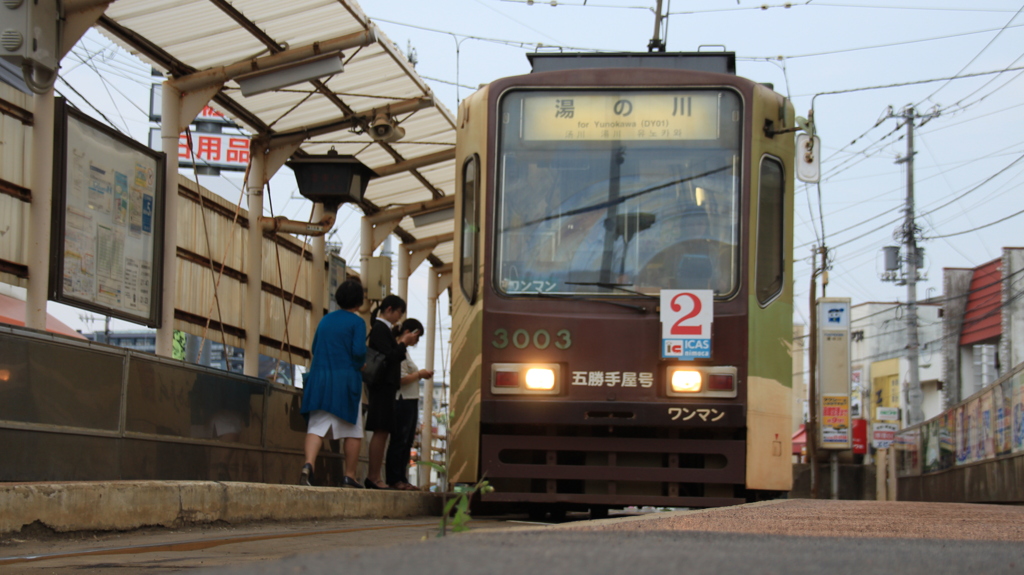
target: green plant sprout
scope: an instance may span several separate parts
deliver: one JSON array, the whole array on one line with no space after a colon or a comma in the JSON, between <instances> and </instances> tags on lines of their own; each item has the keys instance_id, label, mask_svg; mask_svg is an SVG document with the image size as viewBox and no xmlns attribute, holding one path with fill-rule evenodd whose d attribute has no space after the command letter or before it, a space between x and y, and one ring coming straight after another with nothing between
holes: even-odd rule
<instances>
[{"instance_id":1,"label":"green plant sprout","mask_svg":"<svg viewBox=\"0 0 1024 575\"><path fill-rule=\"evenodd\" d=\"M453 532L457 533L469 530L467 523L471 518L469 507L471 499L475 493L490 493L495 490L486 479L482 478L472 486L460 485L455 487L450 500L448 491L442 493L443 509L439 529L438 537L446 537L449 516L451 516L451 527ZM420 461L416 464L427 465L442 476L446 476L446 466L430 461Z\"/></svg>"}]
</instances>

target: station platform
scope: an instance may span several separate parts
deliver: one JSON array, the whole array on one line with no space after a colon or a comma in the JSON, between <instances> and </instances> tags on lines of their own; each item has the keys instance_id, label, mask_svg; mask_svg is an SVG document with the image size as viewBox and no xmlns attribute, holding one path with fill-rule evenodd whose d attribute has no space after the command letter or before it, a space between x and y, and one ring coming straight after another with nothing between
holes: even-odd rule
<instances>
[{"instance_id":1,"label":"station platform","mask_svg":"<svg viewBox=\"0 0 1024 575\"><path fill-rule=\"evenodd\" d=\"M239 482L193 481L86 481L58 483L0 483L0 535L18 532L35 523L57 532L94 531L125 531L149 526L174 527L191 524L210 524L220 522L237 524L260 521L320 520L350 518L395 518L440 515L442 502L439 493L335 488Z\"/></svg>"}]
</instances>

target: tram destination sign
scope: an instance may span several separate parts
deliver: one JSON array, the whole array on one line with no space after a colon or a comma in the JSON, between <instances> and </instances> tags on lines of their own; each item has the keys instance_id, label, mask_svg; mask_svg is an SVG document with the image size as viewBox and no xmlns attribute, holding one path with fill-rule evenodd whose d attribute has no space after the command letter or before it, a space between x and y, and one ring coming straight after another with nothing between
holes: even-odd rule
<instances>
[{"instance_id":1,"label":"tram destination sign","mask_svg":"<svg viewBox=\"0 0 1024 575\"><path fill-rule=\"evenodd\" d=\"M542 92L525 95L523 102L522 138L529 141L580 140L586 141L701 140L713 140L719 138L720 112L718 92L700 92L614 93Z\"/></svg>"}]
</instances>

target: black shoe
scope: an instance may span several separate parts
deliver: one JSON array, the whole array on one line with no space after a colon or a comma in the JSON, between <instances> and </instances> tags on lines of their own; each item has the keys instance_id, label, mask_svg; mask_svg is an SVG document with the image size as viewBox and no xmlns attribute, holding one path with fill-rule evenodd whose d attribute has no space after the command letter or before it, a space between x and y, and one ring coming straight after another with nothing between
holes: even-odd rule
<instances>
[{"instance_id":1,"label":"black shoe","mask_svg":"<svg viewBox=\"0 0 1024 575\"><path fill-rule=\"evenodd\" d=\"M341 483L341 487L346 488L350 488L361 489L365 488L359 482L352 478L348 476L343 476Z\"/></svg>"},{"instance_id":2,"label":"black shoe","mask_svg":"<svg viewBox=\"0 0 1024 575\"><path fill-rule=\"evenodd\" d=\"M389 490L389 487L382 487L367 478L364 483L366 489Z\"/></svg>"},{"instance_id":3,"label":"black shoe","mask_svg":"<svg viewBox=\"0 0 1024 575\"><path fill-rule=\"evenodd\" d=\"M306 462L303 466L301 471L299 485L308 486L313 486L312 478L313 470L312 465Z\"/></svg>"}]
</instances>

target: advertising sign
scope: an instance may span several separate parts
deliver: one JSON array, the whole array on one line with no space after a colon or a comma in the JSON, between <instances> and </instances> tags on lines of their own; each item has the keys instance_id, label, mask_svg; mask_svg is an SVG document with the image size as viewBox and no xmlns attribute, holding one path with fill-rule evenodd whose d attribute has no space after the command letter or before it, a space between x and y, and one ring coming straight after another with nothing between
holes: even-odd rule
<instances>
[{"instance_id":1,"label":"advertising sign","mask_svg":"<svg viewBox=\"0 0 1024 575\"><path fill-rule=\"evenodd\" d=\"M995 447L996 455L1006 455L1012 453L1012 381L1008 380L994 388L994 409L996 414L995 429Z\"/></svg>"},{"instance_id":2,"label":"advertising sign","mask_svg":"<svg viewBox=\"0 0 1024 575\"><path fill-rule=\"evenodd\" d=\"M711 326L713 319L713 290L661 290L660 318L662 323L663 338L662 343L662 358L686 360L711 357Z\"/></svg>"},{"instance_id":3,"label":"advertising sign","mask_svg":"<svg viewBox=\"0 0 1024 575\"><path fill-rule=\"evenodd\" d=\"M898 424L894 423L878 422L872 423L872 447L876 449L888 449L895 440L896 433L898 430Z\"/></svg>"},{"instance_id":4,"label":"advertising sign","mask_svg":"<svg viewBox=\"0 0 1024 575\"><path fill-rule=\"evenodd\" d=\"M854 454L867 454L868 436L868 429L867 420L858 418L852 420L852 429L853 433L852 440L852 450Z\"/></svg>"},{"instance_id":5,"label":"advertising sign","mask_svg":"<svg viewBox=\"0 0 1024 575\"><path fill-rule=\"evenodd\" d=\"M900 417L899 408L895 407L880 407L875 408L876 415L875 420L880 421L899 421Z\"/></svg>"},{"instance_id":6,"label":"advertising sign","mask_svg":"<svg viewBox=\"0 0 1024 575\"><path fill-rule=\"evenodd\" d=\"M849 448L852 440L850 424L849 397L838 395L822 396L821 434L823 446L840 446L844 448Z\"/></svg>"},{"instance_id":7,"label":"advertising sign","mask_svg":"<svg viewBox=\"0 0 1024 575\"><path fill-rule=\"evenodd\" d=\"M197 166L204 166L237 171L245 171L249 160L250 141L247 136L233 134L194 132L192 134L192 149L189 148L187 135L183 133L179 135L177 152L180 166L184 167ZM160 129L151 129L149 138L151 147L158 149L162 148Z\"/></svg>"},{"instance_id":8,"label":"advertising sign","mask_svg":"<svg viewBox=\"0 0 1024 575\"><path fill-rule=\"evenodd\" d=\"M817 388L819 429L819 446L824 449L851 449L850 414L851 378L850 345L850 298L820 298L817 302L817 343L818 357L817 364L818 384Z\"/></svg>"},{"instance_id":9,"label":"advertising sign","mask_svg":"<svg viewBox=\"0 0 1024 575\"><path fill-rule=\"evenodd\" d=\"M955 409L954 414L956 456L955 463L959 466L970 462L971 456L971 447L969 435L970 419L970 413L966 406L960 406Z\"/></svg>"},{"instance_id":10,"label":"advertising sign","mask_svg":"<svg viewBox=\"0 0 1024 575\"><path fill-rule=\"evenodd\" d=\"M1011 410L1012 422L1012 453L1018 453L1024 451L1024 388L1024 374L1019 373L1013 378L1011 398L1012 406Z\"/></svg>"},{"instance_id":11,"label":"advertising sign","mask_svg":"<svg viewBox=\"0 0 1024 575\"><path fill-rule=\"evenodd\" d=\"M55 130L53 224L51 255L50 298L55 301L153 327L159 327L163 229L164 156L107 127L68 105L63 99L57 99Z\"/></svg>"}]
</instances>

